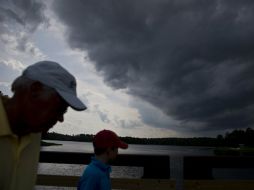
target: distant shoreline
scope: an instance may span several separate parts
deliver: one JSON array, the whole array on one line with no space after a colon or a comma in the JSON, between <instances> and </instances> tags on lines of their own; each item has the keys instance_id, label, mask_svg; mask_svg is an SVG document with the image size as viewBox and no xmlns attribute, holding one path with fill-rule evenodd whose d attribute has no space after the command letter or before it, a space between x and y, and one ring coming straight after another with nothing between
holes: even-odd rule
<instances>
[{"instance_id":1,"label":"distant shoreline","mask_svg":"<svg viewBox=\"0 0 254 190\"><path fill-rule=\"evenodd\" d=\"M192 146L195 147L211 148L215 149L213 151L214 155L219 156L254 156L254 148L252 147L236 147L238 148L232 147L217 147L199 146ZM63 146L63 144L54 142L45 142L48 141L69 141L67 140L42 140L41 142L41 146L46 146L44 147L51 146ZM181 147L185 146L188 147L188 145L160 145L156 144L159 146L177 146ZM154 145L152 144L132 144L135 145ZM83 142L85 141L71 141L74 142ZM87 143L93 143L91 142L85 142ZM191 147L190 144L189 147Z\"/></svg>"},{"instance_id":2,"label":"distant shoreline","mask_svg":"<svg viewBox=\"0 0 254 190\"><path fill-rule=\"evenodd\" d=\"M41 141L41 146L62 146L63 144L56 143L46 142L42 140Z\"/></svg>"},{"instance_id":3,"label":"distant shoreline","mask_svg":"<svg viewBox=\"0 0 254 190\"><path fill-rule=\"evenodd\" d=\"M129 144L148 145L165 145L186 146L195 146L210 147L214 147L218 146L218 142L216 138L204 137L184 138L147 138L127 137L120 137L123 141ZM72 135L61 134L53 132L52 133L48 133L43 135L42 140L54 140L65 141L86 142L92 142L93 140L93 135L86 134Z\"/></svg>"},{"instance_id":4,"label":"distant shoreline","mask_svg":"<svg viewBox=\"0 0 254 190\"><path fill-rule=\"evenodd\" d=\"M120 137L123 141L129 144L152 145L162 145L185 146L189 146L212 147L232 147L237 148L240 146L250 147L254 147L254 130L250 128L245 129L247 130L235 130L230 133L226 133L225 135L217 135L217 137L201 137L181 138L177 137L159 138L149 138L127 137ZM52 132L50 133L43 134L42 139L45 140L55 140L66 141L87 142L92 142L94 135L90 134L85 134L69 135Z\"/></svg>"},{"instance_id":5,"label":"distant shoreline","mask_svg":"<svg viewBox=\"0 0 254 190\"><path fill-rule=\"evenodd\" d=\"M236 148L228 147L218 147L214 150L214 154L220 156L254 156L254 148L250 147L240 147Z\"/></svg>"}]
</instances>

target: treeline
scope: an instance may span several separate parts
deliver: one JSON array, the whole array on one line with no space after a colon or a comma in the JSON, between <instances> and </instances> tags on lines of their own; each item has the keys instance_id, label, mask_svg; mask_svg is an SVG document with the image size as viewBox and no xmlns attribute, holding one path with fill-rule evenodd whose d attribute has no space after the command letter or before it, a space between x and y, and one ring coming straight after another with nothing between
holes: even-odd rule
<instances>
[{"instance_id":1,"label":"treeline","mask_svg":"<svg viewBox=\"0 0 254 190\"><path fill-rule=\"evenodd\" d=\"M125 142L129 144L144 144L163 145L169 145L188 146L219 146L217 143L217 139L215 138L200 137L198 138L141 138L125 137L121 137L121 139Z\"/></svg>"},{"instance_id":2,"label":"treeline","mask_svg":"<svg viewBox=\"0 0 254 190\"><path fill-rule=\"evenodd\" d=\"M240 145L238 144L242 144L246 146L254 146L254 130L250 128L245 129L247 130L235 130L230 133L229 132L224 135L218 135L217 138L200 137L188 138L144 138L124 137L120 137L122 140L129 144L146 144L163 145L167 145L190 146L216 146L214 147L226 146L235 147ZM70 135L66 135L53 132L51 133L47 133L43 135L43 139L46 140L54 140L71 141L92 142L93 136L93 135L88 134Z\"/></svg>"},{"instance_id":3,"label":"treeline","mask_svg":"<svg viewBox=\"0 0 254 190\"><path fill-rule=\"evenodd\" d=\"M53 140L70 141L75 141L88 142L92 142L93 136L95 135L85 134L73 135L61 134L53 132L49 133L47 133L42 135L42 139L45 140Z\"/></svg>"},{"instance_id":4,"label":"treeline","mask_svg":"<svg viewBox=\"0 0 254 190\"><path fill-rule=\"evenodd\" d=\"M220 135L217 136L217 140L219 143L220 144L225 144L223 145L228 146L235 147L241 145L241 144L246 146L253 147L254 147L254 130L250 128L245 129L247 130L235 130L230 133L226 133L224 136Z\"/></svg>"}]
</instances>

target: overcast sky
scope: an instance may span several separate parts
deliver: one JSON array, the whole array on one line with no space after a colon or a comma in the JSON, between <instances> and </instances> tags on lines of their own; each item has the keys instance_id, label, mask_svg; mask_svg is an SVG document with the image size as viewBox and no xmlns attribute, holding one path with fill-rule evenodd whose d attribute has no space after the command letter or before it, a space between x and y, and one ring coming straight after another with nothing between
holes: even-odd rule
<instances>
[{"instance_id":1,"label":"overcast sky","mask_svg":"<svg viewBox=\"0 0 254 190\"><path fill-rule=\"evenodd\" d=\"M110 0L103 1L97 0L72 1L68 0L55 1L47 0L43 1L21 0L0 0L0 90L7 94L11 95L10 84L27 66L41 60L50 60L58 62L76 76L78 87L78 95L89 108L83 112L76 112L70 109L65 117L65 122L56 125L51 131L67 134L95 133L102 129L110 129L122 136L151 137L175 137L214 136L236 129L243 129L254 126L254 1L250 0L215 0L211 1L199 0Z\"/></svg>"}]
</instances>

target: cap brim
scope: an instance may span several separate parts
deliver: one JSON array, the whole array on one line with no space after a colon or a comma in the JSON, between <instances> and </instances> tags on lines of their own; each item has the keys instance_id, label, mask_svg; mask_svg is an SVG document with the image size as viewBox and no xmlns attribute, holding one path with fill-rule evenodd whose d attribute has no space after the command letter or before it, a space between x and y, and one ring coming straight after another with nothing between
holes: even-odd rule
<instances>
[{"instance_id":1,"label":"cap brim","mask_svg":"<svg viewBox=\"0 0 254 190\"><path fill-rule=\"evenodd\" d=\"M87 108L81 101L78 97L74 95L60 90L56 90L61 97L67 102L67 104L75 110L80 111L87 109Z\"/></svg>"},{"instance_id":2,"label":"cap brim","mask_svg":"<svg viewBox=\"0 0 254 190\"><path fill-rule=\"evenodd\" d=\"M118 143L118 147L122 149L127 149L128 148L128 144L122 141L121 141Z\"/></svg>"}]
</instances>

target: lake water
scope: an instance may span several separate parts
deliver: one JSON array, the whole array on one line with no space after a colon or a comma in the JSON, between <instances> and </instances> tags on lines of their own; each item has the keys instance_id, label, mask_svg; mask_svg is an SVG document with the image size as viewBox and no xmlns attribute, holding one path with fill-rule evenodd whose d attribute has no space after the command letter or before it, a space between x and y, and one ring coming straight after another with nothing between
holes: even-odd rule
<instances>
[{"instance_id":1,"label":"lake water","mask_svg":"<svg viewBox=\"0 0 254 190\"><path fill-rule=\"evenodd\" d=\"M214 148L210 147L200 147L186 146L154 145L134 145L130 144L128 149L126 150L119 149L119 154L125 154L160 155L170 155L171 160L170 165L171 178L174 179L182 177L182 157L189 155L214 155L213 152ZM67 164L57 164L39 163L38 174L64 175L81 176L86 165ZM45 140L47 142L51 142L61 144L63 145L58 146L45 146L40 149L47 151L73 152L93 153L93 148L92 143L86 142L62 141ZM112 166L112 170L111 177L124 178L141 178L143 174L143 168L139 167ZM56 189L74 189L76 188L51 187L47 187L37 186L36 188L37 190Z\"/></svg>"},{"instance_id":2,"label":"lake water","mask_svg":"<svg viewBox=\"0 0 254 190\"><path fill-rule=\"evenodd\" d=\"M214 148L212 147L208 147L186 146L182 146L160 145L138 145L130 144L128 149L125 150L119 149L119 153L130 154L142 154L163 155L178 156L195 155L213 155L213 152ZM46 142L51 142L55 143L62 144L61 146L46 146L42 147L42 150L49 151L74 152L78 152L91 153L93 152L93 148L92 143L88 142L82 142L66 141L62 141L46 140Z\"/></svg>"}]
</instances>

